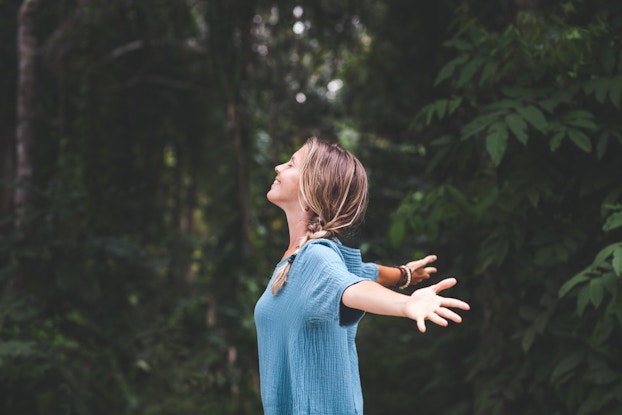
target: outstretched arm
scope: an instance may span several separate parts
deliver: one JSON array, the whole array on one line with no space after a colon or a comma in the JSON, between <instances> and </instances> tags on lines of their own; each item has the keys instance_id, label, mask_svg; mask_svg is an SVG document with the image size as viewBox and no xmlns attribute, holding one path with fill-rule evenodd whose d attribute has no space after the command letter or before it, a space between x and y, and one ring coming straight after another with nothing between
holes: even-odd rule
<instances>
[{"instance_id":1,"label":"outstretched arm","mask_svg":"<svg viewBox=\"0 0 622 415\"><path fill-rule=\"evenodd\" d=\"M429 255L424 258L419 260L409 262L404 265L410 268L412 277L409 285L415 285L429 278L431 274L437 272L436 268L428 265L438 258L434 255ZM405 283L402 280L402 272L398 267L386 266L377 264L379 272L377 282L385 287L393 287L400 286Z\"/></svg>"},{"instance_id":2,"label":"outstretched arm","mask_svg":"<svg viewBox=\"0 0 622 415\"><path fill-rule=\"evenodd\" d=\"M417 290L410 296L404 295L385 288L377 283L370 281L362 281L347 288L342 297L342 302L349 307L376 314L392 316L406 317L416 321L419 329L422 333L426 331L425 319L441 326L448 326L448 320L458 323L462 321L461 317L449 308L456 308L466 310L470 308L467 303L457 299L442 297L438 293L455 285L457 281L453 278L447 278L434 285Z\"/></svg>"}]
</instances>

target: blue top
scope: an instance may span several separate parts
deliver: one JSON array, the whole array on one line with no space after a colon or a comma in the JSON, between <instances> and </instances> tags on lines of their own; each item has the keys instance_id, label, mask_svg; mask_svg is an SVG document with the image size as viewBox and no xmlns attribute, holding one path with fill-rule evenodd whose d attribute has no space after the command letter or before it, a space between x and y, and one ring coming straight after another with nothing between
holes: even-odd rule
<instances>
[{"instance_id":1,"label":"blue top","mask_svg":"<svg viewBox=\"0 0 622 415\"><path fill-rule=\"evenodd\" d=\"M258 343L261 393L265 415L339 414L344 415L364 413L355 342L356 327L365 312L346 307L341 301L342 295L346 288L365 279L377 280L378 268L374 263L362 263L360 251L326 239L309 241L300 251L290 269L286 283L277 295L273 295L270 290L278 268L286 262L287 258L278 263L266 290L256 304L255 315Z\"/></svg>"}]
</instances>

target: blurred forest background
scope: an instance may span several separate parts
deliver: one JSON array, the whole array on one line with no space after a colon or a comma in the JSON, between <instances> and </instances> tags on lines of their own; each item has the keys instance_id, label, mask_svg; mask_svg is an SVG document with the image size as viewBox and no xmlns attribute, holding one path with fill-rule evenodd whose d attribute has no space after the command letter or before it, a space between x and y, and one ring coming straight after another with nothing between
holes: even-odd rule
<instances>
[{"instance_id":1,"label":"blurred forest background","mask_svg":"<svg viewBox=\"0 0 622 415\"><path fill-rule=\"evenodd\" d=\"M359 327L358 346L367 414L619 414L622 398L622 9L621 1L473 0L281 0L0 0L0 413L4 415L67 414L260 414L253 307L288 242L283 213L266 201L265 194L276 173L272 170L311 135L340 143L356 153L369 170L371 202L366 222L349 243L362 249L366 260L392 265L431 253L438 254L439 277L458 276L459 284L449 292L472 303L462 325L419 333L411 321L367 315Z\"/></svg>"}]
</instances>

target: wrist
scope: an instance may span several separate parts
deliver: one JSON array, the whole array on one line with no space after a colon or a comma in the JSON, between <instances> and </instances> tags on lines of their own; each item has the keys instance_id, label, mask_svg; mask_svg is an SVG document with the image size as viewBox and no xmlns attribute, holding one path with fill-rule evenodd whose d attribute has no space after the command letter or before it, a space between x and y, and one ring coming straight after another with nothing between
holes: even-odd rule
<instances>
[{"instance_id":1,"label":"wrist","mask_svg":"<svg viewBox=\"0 0 622 415\"><path fill-rule=\"evenodd\" d=\"M395 287L399 289L404 289L408 287L411 283L412 281L412 270L406 265L399 265L401 266L396 266L393 268L397 268L400 272L400 277Z\"/></svg>"}]
</instances>

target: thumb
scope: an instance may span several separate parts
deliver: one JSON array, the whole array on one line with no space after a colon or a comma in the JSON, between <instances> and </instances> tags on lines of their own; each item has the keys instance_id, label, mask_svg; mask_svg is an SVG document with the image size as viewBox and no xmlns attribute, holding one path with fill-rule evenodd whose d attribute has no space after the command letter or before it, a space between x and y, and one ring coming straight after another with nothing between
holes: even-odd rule
<instances>
[{"instance_id":1,"label":"thumb","mask_svg":"<svg viewBox=\"0 0 622 415\"><path fill-rule=\"evenodd\" d=\"M434 292L438 294L440 292L444 290L453 287L457 282L456 278L451 277L453 278L447 278L442 280L436 284L432 286L434 290Z\"/></svg>"}]
</instances>

